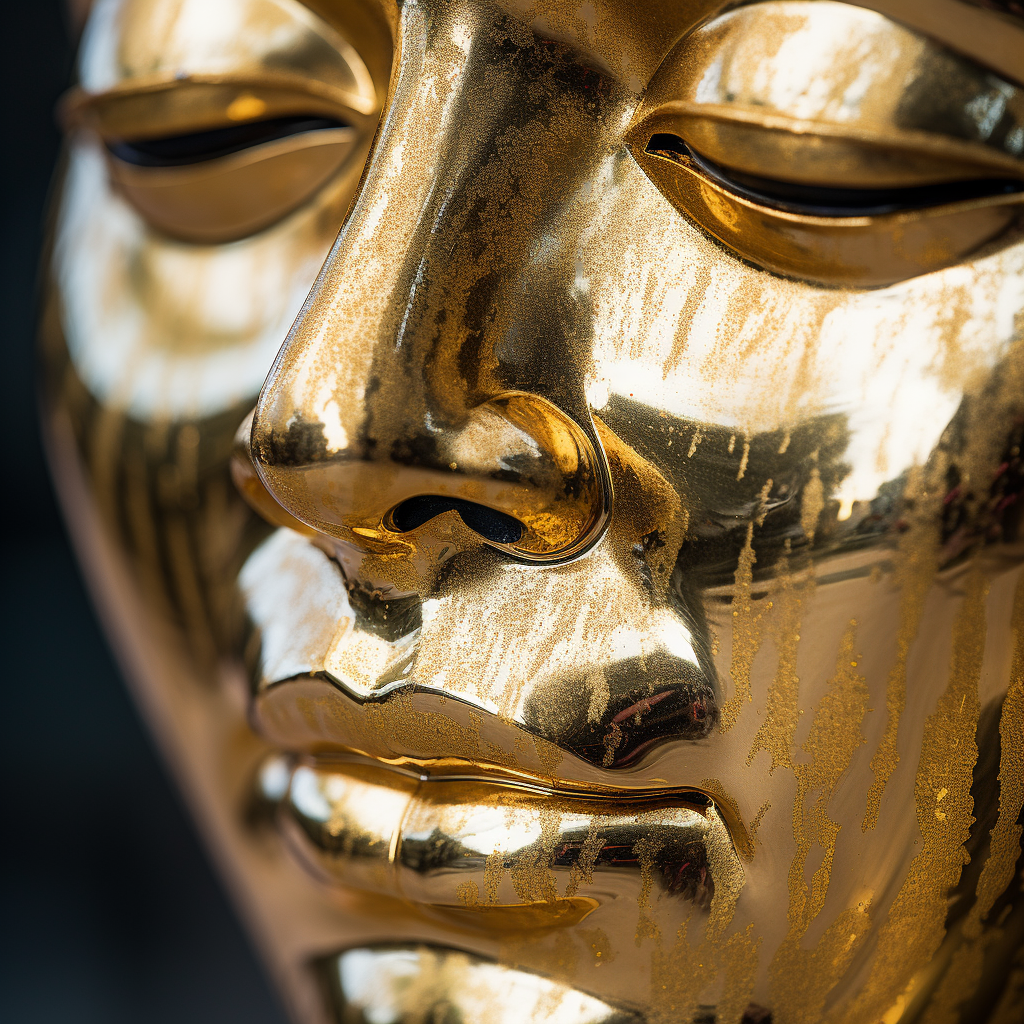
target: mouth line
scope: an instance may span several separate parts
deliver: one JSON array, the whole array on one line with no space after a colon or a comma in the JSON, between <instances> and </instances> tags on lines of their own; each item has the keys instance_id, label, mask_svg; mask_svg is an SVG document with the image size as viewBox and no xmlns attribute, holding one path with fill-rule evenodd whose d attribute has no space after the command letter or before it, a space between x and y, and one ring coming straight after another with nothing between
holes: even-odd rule
<instances>
[{"instance_id":1,"label":"mouth line","mask_svg":"<svg viewBox=\"0 0 1024 1024\"><path fill-rule=\"evenodd\" d=\"M478 762L456 757L436 757L418 758L406 756L391 758L378 757L354 748L343 750L334 748L327 752L300 755L301 759L322 768L357 764L401 773L420 782L444 781L449 782L481 783L533 794L614 803L657 803L691 797L688 801L696 808L709 806L717 802L713 796L696 786L671 784L666 781L664 786L622 787L570 780L559 780L487 762Z\"/></svg>"},{"instance_id":2,"label":"mouth line","mask_svg":"<svg viewBox=\"0 0 1024 1024\"><path fill-rule=\"evenodd\" d=\"M257 684L255 711L257 720L293 716L304 687L319 688L318 700L337 703L336 724L344 720L346 725L324 729L303 747L313 754L354 753L395 765L435 768L453 763L450 755L441 754L435 739L451 719L464 733L454 752L456 763L485 764L499 774L510 771L513 777L553 782L547 760L569 756L588 769L614 773L639 767L657 747L674 740L696 745L706 739L719 715L714 695L705 682L666 670L656 685L633 686L609 698L610 707L603 723L572 713L570 720L561 721L549 703L540 708L537 700L504 711L475 693L459 693L410 676L411 650L407 646L394 652L386 671L371 683L353 683L337 670L320 668L263 680ZM387 708L393 701L396 715L387 744L377 744L361 720L363 710ZM481 728L487 732L485 746L509 753L526 740L534 744L537 763L524 769L508 770L507 757L490 756L481 745ZM594 778L584 785L613 793L672 787L667 780L654 787L604 785ZM292 746L287 734L264 734L284 750ZM409 736L425 729L430 735L417 744L409 742ZM465 749L471 738L474 750ZM402 720L410 734L398 726Z\"/></svg>"},{"instance_id":3,"label":"mouth line","mask_svg":"<svg viewBox=\"0 0 1024 1024\"><path fill-rule=\"evenodd\" d=\"M692 809L706 818L717 810L738 852L745 861L753 857L753 843L737 807L721 794L714 794L699 786L664 782L664 786L638 786L633 788L570 780L556 780L493 764L475 762L459 758L380 758L355 749L341 751L336 748L327 753L284 754L296 766L303 764L324 771L355 766L402 775L410 782L418 784L444 783L465 786L467 793L481 786L527 796L537 796L553 801L563 801L574 809L584 811L589 807L602 812L625 809L635 814L667 808Z\"/></svg>"}]
</instances>

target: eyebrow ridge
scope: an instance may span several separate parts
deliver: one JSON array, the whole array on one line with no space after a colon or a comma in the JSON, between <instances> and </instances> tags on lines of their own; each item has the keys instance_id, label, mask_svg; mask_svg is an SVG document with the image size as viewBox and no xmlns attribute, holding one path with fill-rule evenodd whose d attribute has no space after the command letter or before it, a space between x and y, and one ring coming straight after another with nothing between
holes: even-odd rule
<instances>
[{"instance_id":1,"label":"eyebrow ridge","mask_svg":"<svg viewBox=\"0 0 1024 1024\"><path fill-rule=\"evenodd\" d=\"M1018 86L1024 85L1024 20L1008 9L999 11L977 5L977 0L847 0L851 5L875 11L925 34L992 71L1009 79Z\"/></svg>"}]
</instances>

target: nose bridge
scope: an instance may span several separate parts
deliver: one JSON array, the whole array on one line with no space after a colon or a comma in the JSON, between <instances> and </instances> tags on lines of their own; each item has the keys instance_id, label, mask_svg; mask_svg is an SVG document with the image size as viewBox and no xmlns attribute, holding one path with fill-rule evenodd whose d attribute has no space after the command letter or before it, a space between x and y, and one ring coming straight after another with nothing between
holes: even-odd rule
<instances>
[{"instance_id":1,"label":"nose bridge","mask_svg":"<svg viewBox=\"0 0 1024 1024\"><path fill-rule=\"evenodd\" d=\"M482 3L432 2L404 7L392 95L358 199L259 397L252 435L253 461L267 488L292 515L320 532L373 544L402 543L404 519L393 511L408 500L429 496L495 510L523 526L510 549L527 558L556 559L581 552L600 535L611 498L605 457L585 400L584 382L589 356L589 310L576 284L571 232L550 230L598 164L608 93L597 73L574 64L565 47L540 42Z\"/></svg>"}]
</instances>

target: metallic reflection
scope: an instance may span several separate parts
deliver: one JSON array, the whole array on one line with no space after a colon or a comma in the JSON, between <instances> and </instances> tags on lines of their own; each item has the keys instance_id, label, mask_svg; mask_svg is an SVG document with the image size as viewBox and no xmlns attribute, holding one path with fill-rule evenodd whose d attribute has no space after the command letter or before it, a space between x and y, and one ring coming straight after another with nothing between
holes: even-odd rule
<instances>
[{"instance_id":1,"label":"metallic reflection","mask_svg":"<svg viewBox=\"0 0 1024 1024\"><path fill-rule=\"evenodd\" d=\"M296 767L282 809L287 830L304 859L317 871L347 887L404 898L416 904L455 913L467 924L499 929L578 922L602 906L617 901L643 909L665 895L708 911L716 894L728 904L736 900L744 876L727 828L713 802L701 792L633 796L627 806L610 799L560 794L506 781L423 777L357 764Z\"/></svg>"},{"instance_id":2,"label":"metallic reflection","mask_svg":"<svg viewBox=\"0 0 1024 1024\"><path fill-rule=\"evenodd\" d=\"M965 257L1016 220L1024 199L1024 88L875 13L844 3L770 0L726 13L682 39L654 76L629 130L633 156L676 208L736 252L776 272L836 284L880 285L937 269ZM975 198L935 195L917 208L869 215L839 209L828 215L781 209L712 178L694 157L660 151L651 141L673 138L734 173L759 179L885 193L884 189L993 180L989 193Z\"/></svg>"},{"instance_id":3,"label":"metallic reflection","mask_svg":"<svg viewBox=\"0 0 1024 1024\"><path fill-rule=\"evenodd\" d=\"M636 1013L614 1008L589 995L535 974L518 971L465 952L433 946L398 945L353 949L322 962L321 970L334 999L338 1024L522 1024L525 1020L535 1024L640 1024L642 1017Z\"/></svg>"},{"instance_id":4,"label":"metallic reflection","mask_svg":"<svg viewBox=\"0 0 1024 1024\"><path fill-rule=\"evenodd\" d=\"M302 1021L323 1017L308 963L347 948L470 946L476 956L664 1022L737 1024L757 1002L784 1024L982 1021L998 1000L1015 1009L1019 840L1024 740L1024 589L1021 585L1024 251L1011 200L845 217L797 215L731 190L729 173L805 185L938 187L1018 172L1020 25L958 0L877 0L884 17L826 0L795 4L608 0L381 0L103 0L85 48L81 90L69 101L70 147L45 325L55 468L79 545L129 663ZM132 142L308 114L353 135L347 156L324 135L172 176L124 173ZM720 182L649 144L656 120L724 170ZM250 423L237 432L283 340L286 344ZM196 184L208 172L240 208ZM287 855L272 819L319 882Z\"/></svg>"}]
</instances>

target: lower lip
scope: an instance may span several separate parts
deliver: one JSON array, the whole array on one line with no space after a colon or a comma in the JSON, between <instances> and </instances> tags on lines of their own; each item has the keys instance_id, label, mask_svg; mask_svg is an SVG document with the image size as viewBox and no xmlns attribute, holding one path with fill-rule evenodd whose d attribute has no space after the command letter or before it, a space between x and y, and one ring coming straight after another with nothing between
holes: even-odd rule
<instances>
[{"instance_id":1,"label":"lower lip","mask_svg":"<svg viewBox=\"0 0 1024 1024\"><path fill-rule=\"evenodd\" d=\"M525 927L575 923L605 905L626 899L635 907L645 891L702 909L708 908L719 886L734 890L743 874L733 843L716 806L700 794L676 794L619 803L612 800L543 792L512 783L439 777L420 778L374 765L296 766L278 808L286 833L299 856L315 873L338 885L403 900L471 925Z\"/></svg>"},{"instance_id":2,"label":"lower lip","mask_svg":"<svg viewBox=\"0 0 1024 1024\"><path fill-rule=\"evenodd\" d=\"M465 952L437 946L391 944L351 949L323 960L318 965L337 1010L338 1019L367 1021L452 1020L515 1024L526 1021L574 1024L641 1024L640 1014L607 1005L594 997L537 974L511 968Z\"/></svg>"}]
</instances>

